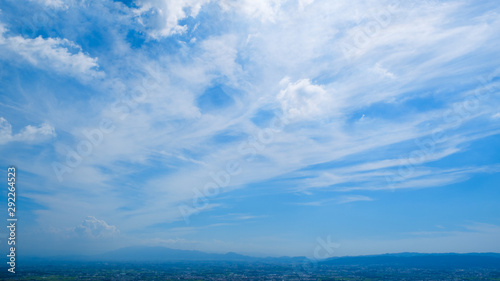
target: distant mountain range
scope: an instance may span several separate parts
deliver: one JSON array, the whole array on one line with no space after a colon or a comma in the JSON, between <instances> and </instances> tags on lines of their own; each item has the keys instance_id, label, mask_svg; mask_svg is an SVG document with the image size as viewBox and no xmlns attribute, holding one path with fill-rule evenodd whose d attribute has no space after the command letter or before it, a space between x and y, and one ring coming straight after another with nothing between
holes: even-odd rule
<instances>
[{"instance_id":1,"label":"distant mountain range","mask_svg":"<svg viewBox=\"0 0 500 281\"><path fill-rule=\"evenodd\" d=\"M203 261L218 262L254 262L277 263L296 263L313 262L305 257L272 257L262 258L246 256L231 252L224 254L217 254L191 250L181 250L162 247L128 247L108 252L102 255L88 256L62 256L47 258L32 258L28 260L33 262L54 260L63 261L84 261L89 262L93 261L102 262L162 262L188 261L198 262ZM320 264L338 266L394 266L417 267L490 267L500 268L500 254L496 253L476 253L458 254L454 253L434 254L408 253L399 253L397 254L369 255L370 256L354 256L334 257L319 261Z\"/></svg>"},{"instance_id":2,"label":"distant mountain range","mask_svg":"<svg viewBox=\"0 0 500 281\"><path fill-rule=\"evenodd\" d=\"M185 261L223 261L246 262L273 262L292 263L301 262L308 259L305 257L269 257L263 258L247 256L231 252L223 254L209 253L193 250L182 250L160 247L133 246L119 249L98 255L61 256L41 257L24 257L28 262L47 261L88 261L117 262L162 262Z\"/></svg>"},{"instance_id":3,"label":"distant mountain range","mask_svg":"<svg viewBox=\"0 0 500 281\"><path fill-rule=\"evenodd\" d=\"M224 254L215 254L192 250L181 250L162 247L128 247L109 252L95 257L96 259L100 260L123 261L199 261L251 261L259 259L238 254L231 252Z\"/></svg>"}]
</instances>

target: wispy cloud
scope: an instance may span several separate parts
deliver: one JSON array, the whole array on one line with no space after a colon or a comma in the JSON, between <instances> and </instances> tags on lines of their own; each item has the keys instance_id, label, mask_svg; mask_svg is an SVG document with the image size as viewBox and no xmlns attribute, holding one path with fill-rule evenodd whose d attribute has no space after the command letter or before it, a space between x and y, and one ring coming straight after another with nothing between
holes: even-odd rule
<instances>
[{"instance_id":1,"label":"wispy cloud","mask_svg":"<svg viewBox=\"0 0 500 281\"><path fill-rule=\"evenodd\" d=\"M6 36L6 27L0 22L0 46L3 50L3 55L4 59L8 58L10 54L15 54L21 57L26 61L37 67L58 72L62 74L67 74L86 80L95 77L103 77L105 73L100 70L97 62L97 58L93 58L82 52L82 50L80 46L66 39L54 38L45 38L39 37L32 39L19 36Z\"/></svg>"},{"instance_id":2,"label":"wispy cloud","mask_svg":"<svg viewBox=\"0 0 500 281\"><path fill-rule=\"evenodd\" d=\"M258 216L249 214L239 213L230 213L230 214L218 216L211 216L214 218L222 220L237 221L243 221L256 219L264 217L265 216Z\"/></svg>"},{"instance_id":3,"label":"wispy cloud","mask_svg":"<svg viewBox=\"0 0 500 281\"><path fill-rule=\"evenodd\" d=\"M354 195L350 196L342 196L338 202L339 204L343 204L360 201L373 201L373 199L367 196L359 195Z\"/></svg>"},{"instance_id":4,"label":"wispy cloud","mask_svg":"<svg viewBox=\"0 0 500 281\"><path fill-rule=\"evenodd\" d=\"M31 173L32 177L25 187L26 197L44 208L36 211L38 223L50 222L60 228L76 226L82 217L93 214L98 218L110 217L122 234L152 226L185 223L180 206L189 206L205 225L215 225L222 220L248 222L272 221L285 211L278 207L282 203L291 208L301 205L318 207L299 209L320 210L358 206L380 203L376 191L440 187L499 172L496 164L470 156L471 147L483 140L492 151L496 144L491 139L498 135L498 76L499 10L493 4L431 1L416 2L314 1L275 1L141 0L130 6L106 0L96 2L36 1L58 9L58 16L51 19L50 25L38 27L32 37L21 35L23 25L11 19L0 25L1 70L2 92L0 131L0 144L38 143L39 154L25 151L26 158L10 152L4 155ZM51 163L59 163L68 169L60 183ZM258 200L267 194L275 194L272 203ZM23 18L15 8L1 12ZM101 124L112 124L113 130L104 134ZM194 229L173 229L190 236ZM235 163L241 171L227 176ZM48 194L37 192L42 181ZM267 207L268 216L254 210ZM171 239L152 234L150 238ZM82 198L94 204L82 204Z\"/></svg>"},{"instance_id":5,"label":"wispy cloud","mask_svg":"<svg viewBox=\"0 0 500 281\"><path fill-rule=\"evenodd\" d=\"M0 116L0 145L5 144L11 142L38 142L50 139L51 138L56 137L55 129L51 125L44 123L37 127L29 125L20 130L17 134L12 134L12 127L10 123L4 118Z\"/></svg>"},{"instance_id":6,"label":"wispy cloud","mask_svg":"<svg viewBox=\"0 0 500 281\"><path fill-rule=\"evenodd\" d=\"M303 202L299 202L293 203L294 205L305 206L311 206L320 207L325 205L326 204L331 203L340 204L344 204L361 201L373 201L374 199L370 197L362 195L347 195L343 196L338 196L326 199L319 200L315 201Z\"/></svg>"},{"instance_id":7,"label":"wispy cloud","mask_svg":"<svg viewBox=\"0 0 500 281\"><path fill-rule=\"evenodd\" d=\"M213 36L197 42L193 49L194 56L182 64L168 55L159 60L174 62L176 71L160 67L160 83L131 113L124 123L97 148L94 156L77 169L106 164L112 170L121 170L119 163L126 161L144 168L159 160L167 167L177 166L172 172L165 176L157 175L147 180L148 192L155 192L157 197L148 204L150 212L141 214L141 221L152 223L163 220L160 216L142 219L153 212L171 217L178 202L190 202L198 190L211 181L210 173L224 168L228 161L246 159L238 151L239 142L229 142L208 146L208 142L223 132L231 132L244 137L253 135L257 128L249 119L265 108L276 109L282 108L287 115L299 117L303 123L288 126L274 136L274 140L258 153L261 157L259 161L245 163L243 175L231 179L230 186L239 187L275 177L286 175L315 164L334 161L353 155L368 155L378 149L431 135L432 131L422 125L428 124L452 131L453 127L447 125L444 116L449 108L437 109L433 112L424 112L390 120L372 114L372 119L350 124L346 117L379 102L386 101L395 108L406 99L412 98L408 93L422 84L443 75L437 73L448 73L445 63L480 49L484 41L478 40L467 48L449 55L443 43L463 46L464 36L457 36L458 32L484 37L491 36L493 25L486 29L479 18L464 27L451 25L448 29L441 25L460 7L456 5L420 4L408 18L395 16L408 13L402 5L393 12L391 24L372 39L374 44L363 49L364 62L346 61L340 51L334 56L336 34L327 31L348 22L357 22L346 14L342 17L320 24L313 21L302 27L303 21L293 21L294 16L281 12L285 17L266 22L262 30L245 45L238 43L248 38L240 35ZM403 146L394 149L391 154L368 163L364 160L353 166L323 173L324 184L315 179L317 172L313 170L311 180L294 182L300 186L328 186L350 182L360 188L353 180L357 179L369 185L366 189L404 188L422 186L438 186L467 179L458 175L413 179L388 187L385 177L391 176L390 168L397 170L406 163L398 156L416 149ZM232 106L218 109L223 115L213 112L201 113L196 102L213 83L211 79L221 73L239 93L228 94L234 102ZM446 142L436 142L436 149L416 164L421 165L442 159L462 151L454 140L469 132L469 127L458 134L454 133ZM253 81L250 89L245 89L248 83L239 85L242 79L247 79L238 61L238 54L257 54L248 65L262 70L264 78ZM333 9L348 9L342 3L331 7L322 3L312 3L304 13L308 16L327 13ZM419 46L415 52L399 51L384 51L386 46L395 46L397 42L407 45ZM410 66L417 54L428 58L412 72L403 66ZM339 78L316 83L312 77L327 76L331 73L338 73ZM414 176L426 177L437 171L422 169L415 172ZM271 65L281 65L288 70L289 80L283 80L283 73ZM110 181L113 177L101 172L95 179ZM318 64L314 60L321 55L332 59ZM297 40L311 44L289 49ZM142 81L123 81L133 89ZM185 3L181 5L193 5L195 13L200 2ZM113 116L113 111L103 111L102 116ZM167 155L184 155L178 161ZM176 30L172 24L164 35ZM339 190L349 190L357 187L343 186ZM167 82L170 75L181 79ZM375 179L377 183L375 187L367 183ZM472 116L463 118L464 122L472 120ZM344 32L342 36L349 36L355 33ZM280 24L291 21L290 26ZM359 68L368 63L369 68ZM280 43L272 38L281 38ZM382 90L373 90L382 85ZM301 65L299 70L293 65ZM437 12L430 13L435 7Z\"/></svg>"}]
</instances>

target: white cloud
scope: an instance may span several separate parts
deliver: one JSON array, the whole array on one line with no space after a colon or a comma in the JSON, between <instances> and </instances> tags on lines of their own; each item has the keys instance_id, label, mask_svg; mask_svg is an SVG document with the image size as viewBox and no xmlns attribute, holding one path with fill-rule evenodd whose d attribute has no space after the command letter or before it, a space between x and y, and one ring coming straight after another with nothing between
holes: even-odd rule
<instances>
[{"instance_id":1,"label":"white cloud","mask_svg":"<svg viewBox=\"0 0 500 281\"><path fill-rule=\"evenodd\" d=\"M13 53L20 56L25 60L37 67L52 70L64 74L69 74L78 78L85 80L96 77L103 77L104 73L98 70L99 66L97 62L97 58L93 58L84 53L80 46L66 39L54 38L46 38L39 37L32 39L19 36L5 36L6 29L0 22L0 48L4 51L3 59L9 59L8 54Z\"/></svg>"},{"instance_id":2,"label":"white cloud","mask_svg":"<svg viewBox=\"0 0 500 281\"><path fill-rule=\"evenodd\" d=\"M241 13L251 18L256 18L264 22L274 22L276 17L280 13L281 5L286 1L282 0L242 0L244 1L236 0L224 0L219 2L219 4L223 10L229 11L230 10L234 10ZM307 3L303 3L302 5L307 5Z\"/></svg>"},{"instance_id":3,"label":"white cloud","mask_svg":"<svg viewBox=\"0 0 500 281\"><path fill-rule=\"evenodd\" d=\"M30 1L38 2L50 8L66 9L68 7L65 3L64 0L32 0Z\"/></svg>"},{"instance_id":4,"label":"white cloud","mask_svg":"<svg viewBox=\"0 0 500 281\"><path fill-rule=\"evenodd\" d=\"M262 218L266 216L257 216L249 214L241 213L229 213L231 214L216 216L211 216L214 218L222 220L237 221L251 220L253 219Z\"/></svg>"},{"instance_id":5,"label":"white cloud","mask_svg":"<svg viewBox=\"0 0 500 281\"><path fill-rule=\"evenodd\" d=\"M14 136L14 139L18 141L34 141L47 137L54 137L56 136L55 131L53 127L46 123L43 123L40 127L36 127L29 125L22 129L19 133Z\"/></svg>"},{"instance_id":6,"label":"white cloud","mask_svg":"<svg viewBox=\"0 0 500 281\"><path fill-rule=\"evenodd\" d=\"M294 205L305 206L317 206L315 207L323 206L323 205L325 201L323 200L319 200L321 201L316 201L304 202L294 203Z\"/></svg>"},{"instance_id":7,"label":"white cloud","mask_svg":"<svg viewBox=\"0 0 500 281\"><path fill-rule=\"evenodd\" d=\"M77 235L88 238L107 238L112 237L118 234L119 230L115 226L109 225L104 221L96 218L92 216L88 216L81 224L74 228L74 231Z\"/></svg>"},{"instance_id":8,"label":"white cloud","mask_svg":"<svg viewBox=\"0 0 500 281\"><path fill-rule=\"evenodd\" d=\"M290 82L288 78L284 78L281 82L282 85L286 85L286 87L278 93L277 99L280 103L283 110L291 119L311 119L332 114L336 107L334 97L321 86L312 84L309 79L303 79L299 80L294 83Z\"/></svg>"},{"instance_id":9,"label":"white cloud","mask_svg":"<svg viewBox=\"0 0 500 281\"><path fill-rule=\"evenodd\" d=\"M343 204L360 201L373 201L373 199L367 196L359 195L353 195L349 196L344 196L339 199L338 204Z\"/></svg>"},{"instance_id":10,"label":"white cloud","mask_svg":"<svg viewBox=\"0 0 500 281\"><path fill-rule=\"evenodd\" d=\"M12 129L11 125L7 120L2 117L0 117L0 144L3 144L11 141L12 139Z\"/></svg>"},{"instance_id":11,"label":"white cloud","mask_svg":"<svg viewBox=\"0 0 500 281\"><path fill-rule=\"evenodd\" d=\"M187 26L178 24L180 21L189 17L196 17L203 6L212 0L180 0L176 1L160 0L142 0L137 3L140 7L134 10L135 14L141 16L157 16L159 22L156 27L152 25L152 30L149 34L154 38L159 38L169 36L175 34L181 34L187 32ZM245 0L241 1L231 0L224 0L216 2L224 12L234 12L239 15L241 14L247 17L257 19L263 22L274 22L280 12L282 3L284 3L284 0ZM299 5L302 8L312 3L312 0L302 0ZM144 25L144 19L140 18L140 22Z\"/></svg>"},{"instance_id":12,"label":"white cloud","mask_svg":"<svg viewBox=\"0 0 500 281\"><path fill-rule=\"evenodd\" d=\"M160 19L159 27L151 32L150 35L155 38L173 35L174 34L183 34L188 28L184 25L178 25L179 21L188 17L196 17L202 6L211 0L180 0L176 1L160 0L144 0L138 2L140 8L136 10L136 13L140 15L152 11L157 12Z\"/></svg>"},{"instance_id":13,"label":"white cloud","mask_svg":"<svg viewBox=\"0 0 500 281\"><path fill-rule=\"evenodd\" d=\"M313 0L300 0L298 1L299 5L299 10L304 10L304 8L308 6L309 5L310 5L315 1Z\"/></svg>"},{"instance_id":14,"label":"white cloud","mask_svg":"<svg viewBox=\"0 0 500 281\"><path fill-rule=\"evenodd\" d=\"M230 36L221 36L208 38L200 43L204 53L201 58L208 70L215 71L234 80L235 75L241 73L241 66L235 61L239 52L236 47L237 37L228 35Z\"/></svg>"},{"instance_id":15,"label":"white cloud","mask_svg":"<svg viewBox=\"0 0 500 281\"><path fill-rule=\"evenodd\" d=\"M361 195L347 195L345 196L341 196L337 198L332 197L332 198L325 199L316 201L304 202L293 203L294 205L307 206L312 206L319 207L325 205L325 204L333 201L337 204L344 204L361 201L373 201L373 198L367 196Z\"/></svg>"},{"instance_id":16,"label":"white cloud","mask_svg":"<svg viewBox=\"0 0 500 281\"><path fill-rule=\"evenodd\" d=\"M496 119L500 118L500 113L497 113L493 115L492 118Z\"/></svg>"},{"instance_id":17,"label":"white cloud","mask_svg":"<svg viewBox=\"0 0 500 281\"><path fill-rule=\"evenodd\" d=\"M52 137L56 136L55 130L50 124L44 123L38 127L33 126L29 125L23 128L18 134L12 135L12 127L10 123L4 118L0 116L0 145L15 141L22 142L37 142L45 140Z\"/></svg>"},{"instance_id":18,"label":"white cloud","mask_svg":"<svg viewBox=\"0 0 500 281\"><path fill-rule=\"evenodd\" d=\"M390 72L386 69L382 67L378 62L372 69L375 73L379 75L383 78L389 78L393 79L396 78L394 74Z\"/></svg>"}]
</instances>

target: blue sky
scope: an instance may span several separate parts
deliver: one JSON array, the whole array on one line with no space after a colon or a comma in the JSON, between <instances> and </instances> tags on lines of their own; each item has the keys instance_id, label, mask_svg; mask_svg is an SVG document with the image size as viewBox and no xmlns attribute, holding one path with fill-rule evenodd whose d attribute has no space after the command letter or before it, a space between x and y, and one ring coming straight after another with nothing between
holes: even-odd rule
<instances>
[{"instance_id":1,"label":"blue sky","mask_svg":"<svg viewBox=\"0 0 500 281\"><path fill-rule=\"evenodd\" d=\"M160 0L125 1L35 0L21 2L8 0L0 5L0 158L4 175L11 164L18 168L17 184L20 252L32 255L95 254L126 246L146 245L217 252L229 251L260 256L302 255L313 257L320 240L335 243L335 250L320 254L333 256L406 252L500 252L500 162L500 100L499 96L500 74L500 9L495 1L374 1L262 0L258 1ZM0 243L5 245L7 234L4 229Z\"/></svg>"}]
</instances>

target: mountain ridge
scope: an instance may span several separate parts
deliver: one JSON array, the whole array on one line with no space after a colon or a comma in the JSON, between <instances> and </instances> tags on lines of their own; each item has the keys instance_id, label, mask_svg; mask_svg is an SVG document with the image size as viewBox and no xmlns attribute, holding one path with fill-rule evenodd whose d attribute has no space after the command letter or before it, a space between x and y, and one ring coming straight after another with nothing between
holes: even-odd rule
<instances>
[{"instance_id":1,"label":"mountain ridge","mask_svg":"<svg viewBox=\"0 0 500 281\"><path fill-rule=\"evenodd\" d=\"M223 254L217 253L210 253L194 250L183 250L164 247L144 246L131 246L110 251L100 255L82 256L69 256L35 257L28 258L28 260L34 261L63 261L100 262L215 262L256 262L279 263L315 263L329 265L347 266L351 265L362 266L378 265L413 266L481 266L496 267L500 268L500 253L416 253L412 252L392 253L373 255L347 256L332 257L320 260L311 259L302 256L296 257L290 257L286 256L278 257L254 257L240 254L233 252L228 252Z\"/></svg>"}]
</instances>

